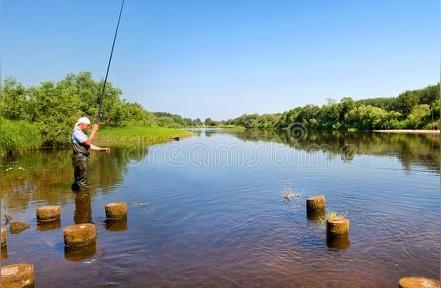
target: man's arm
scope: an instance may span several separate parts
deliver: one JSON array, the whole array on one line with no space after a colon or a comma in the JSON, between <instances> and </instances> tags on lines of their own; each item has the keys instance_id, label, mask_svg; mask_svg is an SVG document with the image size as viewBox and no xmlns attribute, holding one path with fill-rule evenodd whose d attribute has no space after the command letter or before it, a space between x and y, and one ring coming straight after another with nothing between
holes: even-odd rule
<instances>
[{"instance_id":1,"label":"man's arm","mask_svg":"<svg viewBox=\"0 0 441 288\"><path fill-rule=\"evenodd\" d=\"M98 129L98 124L94 124L92 128L92 130L90 134L86 140L81 143L83 143L88 145L92 145L91 143L93 140ZM92 150L94 150L93 148Z\"/></svg>"},{"instance_id":2,"label":"man's arm","mask_svg":"<svg viewBox=\"0 0 441 288\"><path fill-rule=\"evenodd\" d=\"M90 144L90 149L94 151L100 151L110 153L111 151L111 149L110 148L95 146L97 145Z\"/></svg>"}]
</instances>

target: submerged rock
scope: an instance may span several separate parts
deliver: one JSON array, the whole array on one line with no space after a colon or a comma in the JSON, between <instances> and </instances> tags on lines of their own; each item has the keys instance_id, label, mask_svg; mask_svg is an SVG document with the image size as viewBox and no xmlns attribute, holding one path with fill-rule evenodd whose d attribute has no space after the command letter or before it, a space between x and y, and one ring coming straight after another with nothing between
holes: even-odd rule
<instances>
[{"instance_id":1,"label":"submerged rock","mask_svg":"<svg viewBox=\"0 0 441 288\"><path fill-rule=\"evenodd\" d=\"M17 234L23 232L25 230L30 228L30 225L25 223L23 223L19 221L14 221L10 223L10 225L9 229L11 234Z\"/></svg>"}]
</instances>

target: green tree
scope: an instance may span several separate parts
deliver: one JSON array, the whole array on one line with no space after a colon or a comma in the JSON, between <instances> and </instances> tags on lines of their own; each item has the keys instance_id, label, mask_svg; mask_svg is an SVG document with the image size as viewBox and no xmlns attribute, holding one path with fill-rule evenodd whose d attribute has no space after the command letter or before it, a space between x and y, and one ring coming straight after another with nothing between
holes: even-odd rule
<instances>
[{"instance_id":1,"label":"green tree","mask_svg":"<svg viewBox=\"0 0 441 288\"><path fill-rule=\"evenodd\" d=\"M420 94L415 91L405 91L405 92L399 95L398 98L400 112L404 115L408 115L413 108L417 105L420 99L419 95Z\"/></svg>"},{"instance_id":2,"label":"green tree","mask_svg":"<svg viewBox=\"0 0 441 288\"><path fill-rule=\"evenodd\" d=\"M29 108L27 104L27 101L29 97L28 93L28 89L23 85L12 78L8 78L3 81L2 93L0 101L0 115L6 119L15 120L26 120L29 118L28 111L29 113Z\"/></svg>"},{"instance_id":3,"label":"green tree","mask_svg":"<svg viewBox=\"0 0 441 288\"><path fill-rule=\"evenodd\" d=\"M407 127L415 129L422 128L426 123L430 121L430 117L431 115L430 110L430 106L426 104L422 104L413 108L410 114L408 115L407 120Z\"/></svg>"},{"instance_id":4,"label":"green tree","mask_svg":"<svg viewBox=\"0 0 441 288\"><path fill-rule=\"evenodd\" d=\"M210 118L206 118L204 122L204 125L208 127L212 127L216 126L216 122Z\"/></svg>"}]
</instances>

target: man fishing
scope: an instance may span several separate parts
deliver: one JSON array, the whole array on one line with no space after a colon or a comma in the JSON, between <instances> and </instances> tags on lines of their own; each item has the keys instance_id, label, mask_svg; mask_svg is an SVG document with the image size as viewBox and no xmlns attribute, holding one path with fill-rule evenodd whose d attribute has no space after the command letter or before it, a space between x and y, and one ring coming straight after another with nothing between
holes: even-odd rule
<instances>
[{"instance_id":1,"label":"man fishing","mask_svg":"<svg viewBox=\"0 0 441 288\"><path fill-rule=\"evenodd\" d=\"M93 145L92 142L98 129L98 124L94 124L91 132L88 137L83 131L89 128L90 120L86 117L82 117L77 122L72 132L71 140L72 140L73 153L72 162L74 169L74 182L72 185L72 190L78 190L87 188L87 180L89 165L89 149L96 151L101 151L109 153L111 152L111 148L103 148ZM123 0L121 4L118 20L114 36L105 78L101 93L98 99L99 108L97 116L97 120L102 120L104 116L101 109L103 99L112 58L117 35L124 5L124 0Z\"/></svg>"},{"instance_id":2,"label":"man fishing","mask_svg":"<svg viewBox=\"0 0 441 288\"><path fill-rule=\"evenodd\" d=\"M83 131L89 128L90 120L86 117L81 117L77 122L72 132L71 138L73 151L72 162L74 169L74 181L72 185L72 190L76 190L87 189L87 181L89 166L89 149L95 151L100 151L110 153L112 149L108 148L104 148L93 145L92 142L95 136L98 129L98 124L94 124L92 128L91 132L88 137Z\"/></svg>"}]
</instances>

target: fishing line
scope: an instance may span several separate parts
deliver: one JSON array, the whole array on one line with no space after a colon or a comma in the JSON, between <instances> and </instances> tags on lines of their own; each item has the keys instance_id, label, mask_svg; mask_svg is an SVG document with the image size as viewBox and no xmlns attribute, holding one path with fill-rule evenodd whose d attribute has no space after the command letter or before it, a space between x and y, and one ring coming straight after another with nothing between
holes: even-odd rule
<instances>
[{"instance_id":1,"label":"fishing line","mask_svg":"<svg viewBox=\"0 0 441 288\"><path fill-rule=\"evenodd\" d=\"M97 121L102 121L104 117L104 115L102 111L102 102L105 91L106 86L110 67L113 55L114 48L117 36L121 18L122 13L125 0L123 0L121 4L118 20L114 36L110 55L107 67L106 75L105 78L100 97L98 98L98 102L99 106L98 113L96 117Z\"/></svg>"}]
</instances>

